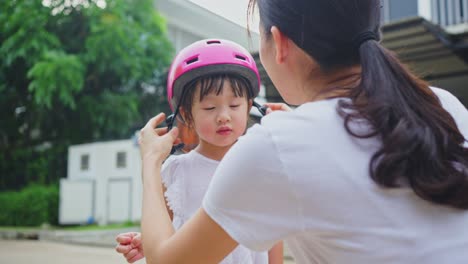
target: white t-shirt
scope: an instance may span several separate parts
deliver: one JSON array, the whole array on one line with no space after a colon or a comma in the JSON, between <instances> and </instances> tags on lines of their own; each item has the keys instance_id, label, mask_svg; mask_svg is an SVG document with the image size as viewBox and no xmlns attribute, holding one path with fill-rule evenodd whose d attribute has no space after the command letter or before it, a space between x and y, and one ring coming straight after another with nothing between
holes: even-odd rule
<instances>
[{"instance_id":1,"label":"white t-shirt","mask_svg":"<svg viewBox=\"0 0 468 264\"><path fill-rule=\"evenodd\" d=\"M414 194L411 188L392 189L379 187L369 176L369 160L381 144L376 138L359 139L348 134L344 127L344 122L337 112L337 98L302 105L292 112L275 112L263 118L262 123L251 128L226 155L217 170L203 202L203 207L208 214L239 243L255 250L267 250L279 240L285 241L297 263L359 263L387 263L468 264L468 210L459 210L426 202ZM464 136L468 139L468 111L455 97L446 91L434 88L444 107L451 113Z\"/></svg>"},{"instance_id":2,"label":"white t-shirt","mask_svg":"<svg viewBox=\"0 0 468 264\"><path fill-rule=\"evenodd\" d=\"M173 213L173 227L177 230L195 214L197 210L201 207L202 201L219 161L213 160L206 157L195 151L192 151L186 154L172 156L167 159L163 165L161 173L162 180L166 188L165 196L169 206ZM268 252L255 252L240 245L220 263L225 264L268 264Z\"/></svg>"}]
</instances>

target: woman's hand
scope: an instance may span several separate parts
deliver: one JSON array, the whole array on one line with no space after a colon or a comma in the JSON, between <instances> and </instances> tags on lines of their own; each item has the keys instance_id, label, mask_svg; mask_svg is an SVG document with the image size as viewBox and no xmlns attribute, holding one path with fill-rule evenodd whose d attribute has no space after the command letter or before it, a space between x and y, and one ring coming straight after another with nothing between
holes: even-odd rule
<instances>
[{"instance_id":1,"label":"woman's hand","mask_svg":"<svg viewBox=\"0 0 468 264\"><path fill-rule=\"evenodd\" d=\"M143 248L141 241L141 233L135 232L130 232L128 233L122 233L117 236L115 240L119 243L116 247L117 252L122 254L126 259L128 263L133 263L143 258L144 258Z\"/></svg>"},{"instance_id":2,"label":"woman's hand","mask_svg":"<svg viewBox=\"0 0 468 264\"><path fill-rule=\"evenodd\" d=\"M146 125L140 131L139 139L138 139L142 161L150 160L150 162L155 162L161 164L166 159L170 152L174 143L176 143L178 133L178 129L175 127L168 132L167 127L161 128L157 128L158 125L162 123L165 119L165 113L161 113L156 116L150 119Z\"/></svg>"},{"instance_id":3,"label":"woman's hand","mask_svg":"<svg viewBox=\"0 0 468 264\"><path fill-rule=\"evenodd\" d=\"M283 103L265 103L264 105L268 107L266 111L266 114L269 114L274 111L292 111L292 109L287 105Z\"/></svg>"}]
</instances>

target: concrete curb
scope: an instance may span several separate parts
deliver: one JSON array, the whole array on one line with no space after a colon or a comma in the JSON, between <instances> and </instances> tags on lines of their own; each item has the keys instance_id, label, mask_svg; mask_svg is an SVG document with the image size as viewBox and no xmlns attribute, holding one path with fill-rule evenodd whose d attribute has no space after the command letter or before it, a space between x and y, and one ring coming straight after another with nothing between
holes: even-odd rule
<instances>
[{"instance_id":1,"label":"concrete curb","mask_svg":"<svg viewBox=\"0 0 468 264\"><path fill-rule=\"evenodd\" d=\"M0 230L0 239L7 240L38 240L39 238L38 230Z\"/></svg>"},{"instance_id":2,"label":"concrete curb","mask_svg":"<svg viewBox=\"0 0 468 264\"><path fill-rule=\"evenodd\" d=\"M7 240L39 240L82 245L105 247L114 247L116 244L115 238L117 234L125 232L139 232L138 226L133 228L105 230L99 230L87 231L83 230L79 231L51 230L38 229L26 230L0 230L0 239Z\"/></svg>"},{"instance_id":3,"label":"concrete curb","mask_svg":"<svg viewBox=\"0 0 468 264\"><path fill-rule=\"evenodd\" d=\"M60 242L92 246L111 247L117 246L116 245L115 237L120 233L129 232L138 232L140 228L134 227L136 228L130 228L109 230L87 231L60 231L52 230L54 231L41 232L39 235L39 240L53 241Z\"/></svg>"}]
</instances>

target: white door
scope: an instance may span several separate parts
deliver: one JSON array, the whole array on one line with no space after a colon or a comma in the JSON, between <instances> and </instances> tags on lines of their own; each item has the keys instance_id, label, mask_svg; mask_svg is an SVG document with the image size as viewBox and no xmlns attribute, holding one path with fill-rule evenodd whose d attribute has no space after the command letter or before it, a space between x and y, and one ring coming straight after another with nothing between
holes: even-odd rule
<instances>
[{"instance_id":1,"label":"white door","mask_svg":"<svg viewBox=\"0 0 468 264\"><path fill-rule=\"evenodd\" d=\"M94 217L94 181L88 180L75 180L61 179L60 184L59 216L59 224L85 224Z\"/></svg>"},{"instance_id":2,"label":"white door","mask_svg":"<svg viewBox=\"0 0 468 264\"><path fill-rule=\"evenodd\" d=\"M131 208L131 184L130 179L118 180L114 180L110 179L108 183L108 197L107 201L108 207L108 221L111 223L119 223L127 221L131 219L131 214L130 216Z\"/></svg>"}]
</instances>

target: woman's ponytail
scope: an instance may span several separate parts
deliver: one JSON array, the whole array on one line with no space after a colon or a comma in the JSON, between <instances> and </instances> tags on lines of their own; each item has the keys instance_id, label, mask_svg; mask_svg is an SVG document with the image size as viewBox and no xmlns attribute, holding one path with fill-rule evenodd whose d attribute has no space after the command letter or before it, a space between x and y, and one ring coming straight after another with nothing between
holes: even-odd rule
<instances>
[{"instance_id":1,"label":"woman's ponytail","mask_svg":"<svg viewBox=\"0 0 468 264\"><path fill-rule=\"evenodd\" d=\"M373 155L370 165L370 173L373 180L384 187L397 187L403 184L409 185L417 195L426 200L439 204L468 210L468 149L463 146L466 140L459 130L452 116L443 109L439 100L427 83L413 75L396 57L393 53L386 49L374 40L367 40L359 47L362 76L361 84L351 94L352 103L344 100L340 102L340 111L345 117L345 126L349 133L360 138L366 138L376 136L380 137L382 144L381 148ZM366 119L373 126L373 131L364 135L353 132L349 122L356 119Z\"/></svg>"}]
</instances>

